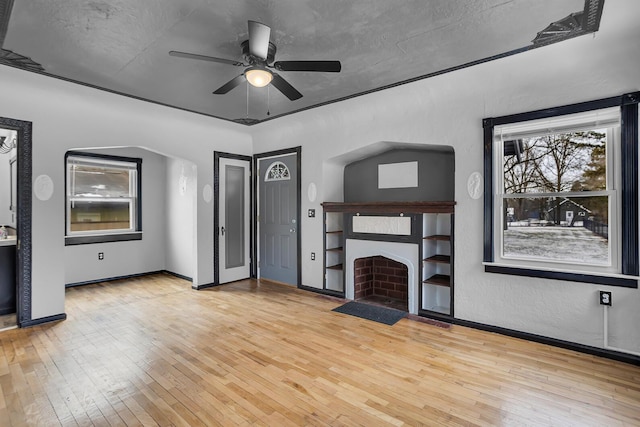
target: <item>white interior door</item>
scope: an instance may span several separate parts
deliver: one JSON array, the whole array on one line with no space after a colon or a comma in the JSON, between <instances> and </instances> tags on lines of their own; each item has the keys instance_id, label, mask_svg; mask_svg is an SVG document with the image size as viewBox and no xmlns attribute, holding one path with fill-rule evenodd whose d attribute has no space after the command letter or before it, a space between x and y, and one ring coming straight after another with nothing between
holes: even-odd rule
<instances>
[{"instance_id":1,"label":"white interior door","mask_svg":"<svg viewBox=\"0 0 640 427\"><path fill-rule=\"evenodd\" d=\"M225 283L250 277L250 161L220 157L219 163L219 239L219 283Z\"/></svg>"}]
</instances>

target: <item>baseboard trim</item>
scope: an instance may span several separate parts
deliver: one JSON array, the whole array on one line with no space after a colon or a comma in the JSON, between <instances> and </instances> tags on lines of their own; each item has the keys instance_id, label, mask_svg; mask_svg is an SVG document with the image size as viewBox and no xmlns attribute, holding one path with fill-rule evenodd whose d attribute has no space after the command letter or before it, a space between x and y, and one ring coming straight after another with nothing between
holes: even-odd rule
<instances>
[{"instance_id":1,"label":"baseboard trim","mask_svg":"<svg viewBox=\"0 0 640 427\"><path fill-rule=\"evenodd\" d=\"M192 278L176 273L166 270L157 270L159 271L154 271L113 277L93 280L73 283L65 284L65 288L95 284L105 282L135 278L145 276L157 274L166 274L191 282L193 282Z\"/></svg>"},{"instance_id":2,"label":"baseboard trim","mask_svg":"<svg viewBox=\"0 0 640 427\"><path fill-rule=\"evenodd\" d=\"M41 318L28 320L20 322L18 325L20 328L31 327L43 324L48 323L59 321L66 320L67 316L65 312L60 314L54 315Z\"/></svg>"},{"instance_id":3,"label":"baseboard trim","mask_svg":"<svg viewBox=\"0 0 640 427\"><path fill-rule=\"evenodd\" d=\"M192 289L197 290L201 290L214 287L219 286L219 284L213 283L207 283L209 284L196 285L192 285Z\"/></svg>"},{"instance_id":4,"label":"baseboard trim","mask_svg":"<svg viewBox=\"0 0 640 427\"><path fill-rule=\"evenodd\" d=\"M93 280L81 282L77 282L68 284L65 284L65 288L88 285L119 280L129 279L144 276L156 274L160 274L165 272L165 269L156 271L126 275L100 279Z\"/></svg>"},{"instance_id":5,"label":"baseboard trim","mask_svg":"<svg viewBox=\"0 0 640 427\"><path fill-rule=\"evenodd\" d=\"M193 282L193 279L190 277L177 273L167 270L163 270L162 272L173 276L190 282Z\"/></svg>"},{"instance_id":6,"label":"baseboard trim","mask_svg":"<svg viewBox=\"0 0 640 427\"><path fill-rule=\"evenodd\" d=\"M304 285L299 285L298 287L299 289L319 294L329 296L335 297L343 299L345 298L345 296L343 292L321 289Z\"/></svg>"},{"instance_id":7,"label":"baseboard trim","mask_svg":"<svg viewBox=\"0 0 640 427\"><path fill-rule=\"evenodd\" d=\"M448 322L458 325L495 333L549 345L588 354L597 356L635 365L640 366L640 357L626 353L595 347L534 334L500 327L461 319L453 318Z\"/></svg>"}]
</instances>

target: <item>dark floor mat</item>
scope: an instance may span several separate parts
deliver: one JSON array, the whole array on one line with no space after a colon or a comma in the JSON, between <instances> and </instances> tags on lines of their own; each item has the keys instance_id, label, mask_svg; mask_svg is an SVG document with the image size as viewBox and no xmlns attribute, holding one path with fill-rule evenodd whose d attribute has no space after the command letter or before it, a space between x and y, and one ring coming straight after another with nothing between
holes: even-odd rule
<instances>
[{"instance_id":1,"label":"dark floor mat","mask_svg":"<svg viewBox=\"0 0 640 427\"><path fill-rule=\"evenodd\" d=\"M403 311L366 304L351 301L332 310L341 313L351 315L389 325L393 325L399 320L407 315L407 313Z\"/></svg>"}]
</instances>

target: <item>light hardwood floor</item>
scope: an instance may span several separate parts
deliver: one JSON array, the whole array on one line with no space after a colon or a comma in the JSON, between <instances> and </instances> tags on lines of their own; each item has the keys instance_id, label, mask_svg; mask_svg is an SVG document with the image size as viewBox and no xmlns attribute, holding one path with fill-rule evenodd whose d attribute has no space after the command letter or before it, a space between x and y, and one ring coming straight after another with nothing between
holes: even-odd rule
<instances>
[{"instance_id":1,"label":"light hardwood floor","mask_svg":"<svg viewBox=\"0 0 640 427\"><path fill-rule=\"evenodd\" d=\"M456 425L607 426L640 425L640 367L459 326L448 329L406 319L388 326L330 311L341 302L282 285L245 281L201 291L192 291L188 282L164 274L68 289L66 296L67 321L0 333L0 426L101 426L330 425Z\"/></svg>"}]
</instances>

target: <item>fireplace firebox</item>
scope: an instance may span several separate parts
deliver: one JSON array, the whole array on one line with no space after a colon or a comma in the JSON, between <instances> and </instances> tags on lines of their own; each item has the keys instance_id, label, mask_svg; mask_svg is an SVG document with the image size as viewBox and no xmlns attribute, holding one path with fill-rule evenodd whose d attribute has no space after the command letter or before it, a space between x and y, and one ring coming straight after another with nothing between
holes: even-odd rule
<instances>
[{"instance_id":1,"label":"fireplace firebox","mask_svg":"<svg viewBox=\"0 0 640 427\"><path fill-rule=\"evenodd\" d=\"M401 310L408 311L408 271L407 266L399 262L380 256L375 256L371 257L361 258L355 260L354 269L354 300L384 306Z\"/></svg>"}]
</instances>

